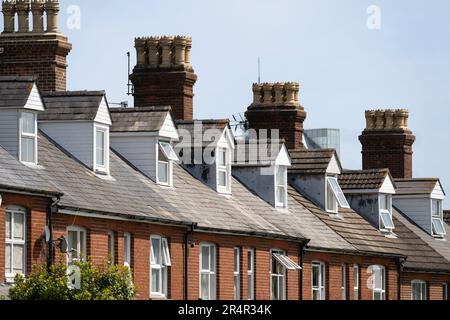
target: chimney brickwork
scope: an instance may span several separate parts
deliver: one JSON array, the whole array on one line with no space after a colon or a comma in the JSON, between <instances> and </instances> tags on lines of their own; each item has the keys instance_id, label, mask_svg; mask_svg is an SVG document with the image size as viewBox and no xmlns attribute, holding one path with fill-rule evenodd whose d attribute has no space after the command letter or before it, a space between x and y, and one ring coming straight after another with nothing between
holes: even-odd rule
<instances>
[{"instance_id":1,"label":"chimney brickwork","mask_svg":"<svg viewBox=\"0 0 450 320\"><path fill-rule=\"evenodd\" d=\"M270 136L270 130L278 129L280 138L285 140L286 146L290 149L296 149L303 148L303 123L307 115L304 109L299 102L299 91L300 87L298 83L290 82L284 83L275 83L253 84L253 102L248 108L246 115L250 128L258 131L264 129L268 130L268 136Z\"/></svg>"},{"instance_id":2,"label":"chimney brickwork","mask_svg":"<svg viewBox=\"0 0 450 320\"><path fill-rule=\"evenodd\" d=\"M66 83L67 57L72 48L67 38L58 32L58 22L59 4L58 0L3 0L2 9L4 20L4 30L0 36L0 76L36 76L39 88L44 92L66 91ZM47 27L44 31L44 19L45 15L47 19ZM18 29L14 30L16 18L18 22ZM30 27L30 14L33 18L33 23Z\"/></svg>"},{"instance_id":3,"label":"chimney brickwork","mask_svg":"<svg viewBox=\"0 0 450 320\"><path fill-rule=\"evenodd\" d=\"M190 54L192 46L192 40L190 37L178 36L174 37L166 36L161 37L148 37L135 39L135 45L137 56L137 63L130 77L134 88L134 101L135 107L160 106L171 106L174 120L193 120L193 101L194 95L193 88L197 80L197 77L190 63Z\"/></svg>"},{"instance_id":4,"label":"chimney brickwork","mask_svg":"<svg viewBox=\"0 0 450 320\"><path fill-rule=\"evenodd\" d=\"M412 159L413 153L412 146L415 141L415 137L412 132L408 127L408 120L409 114L408 110L402 109L389 109L385 110L372 110L366 111L366 127L359 139L362 145L363 169L377 169L388 168L394 178L412 178Z\"/></svg>"}]
</instances>

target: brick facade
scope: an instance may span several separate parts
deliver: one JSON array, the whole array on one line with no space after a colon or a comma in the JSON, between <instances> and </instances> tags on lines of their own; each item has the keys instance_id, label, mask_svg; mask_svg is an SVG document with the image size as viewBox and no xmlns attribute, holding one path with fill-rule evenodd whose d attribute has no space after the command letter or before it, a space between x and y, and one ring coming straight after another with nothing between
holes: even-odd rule
<instances>
[{"instance_id":1,"label":"brick facade","mask_svg":"<svg viewBox=\"0 0 450 320\"><path fill-rule=\"evenodd\" d=\"M0 37L0 47L2 51L0 54L0 76L36 76L38 85L42 92L65 91L66 87L67 56L71 50L72 47L67 38L59 34L41 34L37 35L31 34L2 34Z\"/></svg>"},{"instance_id":2,"label":"brick facade","mask_svg":"<svg viewBox=\"0 0 450 320\"><path fill-rule=\"evenodd\" d=\"M193 88L197 80L197 77L194 72L172 69L153 69L143 66L136 66L130 78L133 84L134 90L134 103L135 107L157 106L171 106L172 110L172 117L176 120L193 120L193 101L194 95Z\"/></svg>"},{"instance_id":3,"label":"brick facade","mask_svg":"<svg viewBox=\"0 0 450 320\"><path fill-rule=\"evenodd\" d=\"M412 290L411 281L418 280L425 281L427 285L427 300L443 300L444 296L444 284L447 284L447 292L448 290L448 285L450 285L450 275L440 274L421 273L411 272L403 272L401 276L401 300L412 300ZM447 299L448 297L448 291L447 293Z\"/></svg>"}]
</instances>

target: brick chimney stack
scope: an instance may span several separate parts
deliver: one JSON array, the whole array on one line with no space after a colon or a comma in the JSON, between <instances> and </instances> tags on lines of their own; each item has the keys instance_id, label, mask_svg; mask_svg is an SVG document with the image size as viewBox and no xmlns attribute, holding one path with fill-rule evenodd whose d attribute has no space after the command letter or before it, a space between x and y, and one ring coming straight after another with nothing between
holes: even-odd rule
<instances>
[{"instance_id":1,"label":"brick chimney stack","mask_svg":"<svg viewBox=\"0 0 450 320\"><path fill-rule=\"evenodd\" d=\"M173 37L169 36L161 37L148 37L135 39L135 46L137 54L137 63L130 77L134 87L134 101L135 107L158 106L172 106L172 115L175 120L193 120L193 88L197 80L197 77L190 63L190 55L192 44L192 40L190 37L180 36Z\"/></svg>"},{"instance_id":2,"label":"brick chimney stack","mask_svg":"<svg viewBox=\"0 0 450 320\"><path fill-rule=\"evenodd\" d=\"M408 127L408 120L409 114L408 110L402 109L389 109L385 110L372 110L366 111L366 127L359 139L362 145L363 169L374 169L389 168L394 178L412 178L412 159L413 153L412 146L415 141L415 137L412 132Z\"/></svg>"},{"instance_id":3,"label":"brick chimney stack","mask_svg":"<svg viewBox=\"0 0 450 320\"><path fill-rule=\"evenodd\" d=\"M270 136L270 130L275 129L279 129L279 138L284 139L288 149L298 149L303 148L303 123L306 118L306 113L299 102L299 83L287 82L285 83L275 83L253 84L253 102L248 108L246 115L249 123L249 127L258 131L262 129L267 129Z\"/></svg>"},{"instance_id":4,"label":"brick chimney stack","mask_svg":"<svg viewBox=\"0 0 450 320\"><path fill-rule=\"evenodd\" d=\"M38 85L43 92L66 91L66 81L67 57L72 47L67 38L58 32L58 22L59 4L58 0L2 0L2 9L4 20L4 30L0 36L0 76L36 76ZM44 31L44 19L45 15L47 19L47 27ZM30 28L30 13L33 18L32 28ZM18 20L18 29L14 30L16 19Z\"/></svg>"}]
</instances>

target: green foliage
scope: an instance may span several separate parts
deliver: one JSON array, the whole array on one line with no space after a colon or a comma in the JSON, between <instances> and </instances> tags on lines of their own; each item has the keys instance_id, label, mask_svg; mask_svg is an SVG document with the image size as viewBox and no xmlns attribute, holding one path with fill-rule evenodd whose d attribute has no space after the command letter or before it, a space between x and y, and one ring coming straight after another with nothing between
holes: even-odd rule
<instances>
[{"instance_id":1,"label":"green foliage","mask_svg":"<svg viewBox=\"0 0 450 320\"><path fill-rule=\"evenodd\" d=\"M26 278L18 275L15 279L15 284L9 291L9 295L12 300L130 300L135 297L136 291L132 281L131 270L127 267L110 266L106 264L94 267L91 262L76 262L81 274L80 289L69 288L68 283L68 272L65 263L59 263L52 266L49 272L45 266L38 266L34 267L33 272Z\"/></svg>"}]
</instances>

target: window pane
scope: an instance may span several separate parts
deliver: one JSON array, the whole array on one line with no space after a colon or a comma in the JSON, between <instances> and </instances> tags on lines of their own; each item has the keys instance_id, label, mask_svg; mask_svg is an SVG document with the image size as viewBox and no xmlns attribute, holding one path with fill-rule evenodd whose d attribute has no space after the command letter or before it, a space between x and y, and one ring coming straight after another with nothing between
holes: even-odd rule
<instances>
[{"instance_id":1,"label":"window pane","mask_svg":"<svg viewBox=\"0 0 450 320\"><path fill-rule=\"evenodd\" d=\"M381 292L374 292L374 300L383 300L382 297L382 296Z\"/></svg>"},{"instance_id":2,"label":"window pane","mask_svg":"<svg viewBox=\"0 0 450 320\"><path fill-rule=\"evenodd\" d=\"M249 251L248 252L248 271L253 271L253 251L251 250Z\"/></svg>"},{"instance_id":3,"label":"window pane","mask_svg":"<svg viewBox=\"0 0 450 320\"><path fill-rule=\"evenodd\" d=\"M216 268L216 255L215 246L211 246L210 249L210 270L211 272L215 272Z\"/></svg>"},{"instance_id":4,"label":"window pane","mask_svg":"<svg viewBox=\"0 0 450 320\"><path fill-rule=\"evenodd\" d=\"M171 266L171 261L169 248L168 243L166 238L163 238L162 241L162 251L163 265L166 266Z\"/></svg>"},{"instance_id":5,"label":"window pane","mask_svg":"<svg viewBox=\"0 0 450 320\"><path fill-rule=\"evenodd\" d=\"M394 226L392 218L389 212L385 211L386 212L381 212L380 214L383 226L386 229L394 229Z\"/></svg>"},{"instance_id":6,"label":"window pane","mask_svg":"<svg viewBox=\"0 0 450 320\"><path fill-rule=\"evenodd\" d=\"M201 277L201 299L204 300L209 300L210 297L209 292L209 275L207 274L202 274Z\"/></svg>"},{"instance_id":7,"label":"window pane","mask_svg":"<svg viewBox=\"0 0 450 320\"><path fill-rule=\"evenodd\" d=\"M5 230L6 228L5 233L6 239L11 239L12 234L11 229L11 214L10 212L6 212L6 215Z\"/></svg>"},{"instance_id":8,"label":"window pane","mask_svg":"<svg viewBox=\"0 0 450 320\"><path fill-rule=\"evenodd\" d=\"M445 233L444 227L441 219L435 219L435 218L432 220L433 232L436 235L444 235Z\"/></svg>"},{"instance_id":9,"label":"window pane","mask_svg":"<svg viewBox=\"0 0 450 320\"><path fill-rule=\"evenodd\" d=\"M202 246L201 249L202 262L201 267L202 270L210 270L210 266L209 264L210 260L209 251L209 247L207 246Z\"/></svg>"},{"instance_id":10,"label":"window pane","mask_svg":"<svg viewBox=\"0 0 450 320\"><path fill-rule=\"evenodd\" d=\"M161 142L160 145L162 151L165 159L168 160L178 161L178 158L175 152L172 147L169 143Z\"/></svg>"},{"instance_id":11,"label":"window pane","mask_svg":"<svg viewBox=\"0 0 450 320\"><path fill-rule=\"evenodd\" d=\"M331 187L331 189L335 196L341 207L345 208L349 208L349 205L345 196L340 187L336 178L328 178L328 183Z\"/></svg>"},{"instance_id":12,"label":"window pane","mask_svg":"<svg viewBox=\"0 0 450 320\"><path fill-rule=\"evenodd\" d=\"M153 264L160 265L161 263L161 252L160 239L156 238L152 238L152 250L153 254L152 256L154 260L152 262Z\"/></svg>"},{"instance_id":13,"label":"window pane","mask_svg":"<svg viewBox=\"0 0 450 320\"><path fill-rule=\"evenodd\" d=\"M435 217L441 217L441 211L440 206L441 208L441 202L438 200L432 200L432 215Z\"/></svg>"},{"instance_id":14,"label":"window pane","mask_svg":"<svg viewBox=\"0 0 450 320\"><path fill-rule=\"evenodd\" d=\"M313 265L312 272L312 276L313 280L312 281L313 287L319 287L319 266L315 265Z\"/></svg>"},{"instance_id":15,"label":"window pane","mask_svg":"<svg viewBox=\"0 0 450 320\"><path fill-rule=\"evenodd\" d=\"M11 245L7 244L5 249L6 253L5 262L6 269L5 272L10 274L12 273L11 266Z\"/></svg>"},{"instance_id":16,"label":"window pane","mask_svg":"<svg viewBox=\"0 0 450 320\"><path fill-rule=\"evenodd\" d=\"M34 163L35 161L35 140L34 138L22 137L21 140L21 160L24 162Z\"/></svg>"},{"instance_id":17,"label":"window pane","mask_svg":"<svg viewBox=\"0 0 450 320\"><path fill-rule=\"evenodd\" d=\"M36 126L35 115L34 113L24 112L22 114L22 132L24 133L31 134L35 134L36 132Z\"/></svg>"},{"instance_id":18,"label":"window pane","mask_svg":"<svg viewBox=\"0 0 450 320\"><path fill-rule=\"evenodd\" d=\"M248 277L248 299L250 300L254 299L253 288L253 274L249 274Z\"/></svg>"},{"instance_id":19,"label":"window pane","mask_svg":"<svg viewBox=\"0 0 450 320\"><path fill-rule=\"evenodd\" d=\"M278 168L277 166L277 172L276 179L277 185L282 186L283 186L287 183L286 178L286 167L279 166Z\"/></svg>"},{"instance_id":20,"label":"window pane","mask_svg":"<svg viewBox=\"0 0 450 320\"><path fill-rule=\"evenodd\" d=\"M383 194L381 194L380 197L380 209L383 210L389 210L388 205L388 199L387 195Z\"/></svg>"},{"instance_id":21,"label":"window pane","mask_svg":"<svg viewBox=\"0 0 450 320\"><path fill-rule=\"evenodd\" d=\"M105 166L105 132L100 130L96 130L96 164L100 166Z\"/></svg>"},{"instance_id":22,"label":"window pane","mask_svg":"<svg viewBox=\"0 0 450 320\"><path fill-rule=\"evenodd\" d=\"M85 240L86 242L86 233L84 231L80 231L79 234L80 237L79 242L80 240L79 247L79 251L80 249L78 256L80 259L85 257L86 253L85 250L86 252Z\"/></svg>"},{"instance_id":23,"label":"window pane","mask_svg":"<svg viewBox=\"0 0 450 320\"><path fill-rule=\"evenodd\" d=\"M328 184L327 189L327 197L326 210L332 212L337 212L337 209L336 200L332 190L330 186Z\"/></svg>"},{"instance_id":24,"label":"window pane","mask_svg":"<svg viewBox=\"0 0 450 320\"><path fill-rule=\"evenodd\" d=\"M227 166L228 161L227 160L227 154L226 149L219 148L218 153L218 165L224 167L222 166Z\"/></svg>"},{"instance_id":25,"label":"window pane","mask_svg":"<svg viewBox=\"0 0 450 320\"><path fill-rule=\"evenodd\" d=\"M234 278L234 299L236 300L240 299L240 289L239 291L240 285L240 279L239 275L235 275Z\"/></svg>"},{"instance_id":26,"label":"window pane","mask_svg":"<svg viewBox=\"0 0 450 320\"><path fill-rule=\"evenodd\" d=\"M24 253L24 246L22 245L14 245L13 248L13 273L23 273L24 269L23 267Z\"/></svg>"},{"instance_id":27,"label":"window pane","mask_svg":"<svg viewBox=\"0 0 450 320\"><path fill-rule=\"evenodd\" d=\"M168 174L168 169L169 163L167 162L158 161L158 181L161 183L165 183L166 185L169 181Z\"/></svg>"},{"instance_id":28,"label":"window pane","mask_svg":"<svg viewBox=\"0 0 450 320\"><path fill-rule=\"evenodd\" d=\"M68 252L79 249L77 247L78 239L78 235L76 231L68 231Z\"/></svg>"},{"instance_id":29,"label":"window pane","mask_svg":"<svg viewBox=\"0 0 450 320\"><path fill-rule=\"evenodd\" d=\"M108 233L108 255L110 260L110 264L114 264L115 263L114 259L115 257L115 245L114 234L112 233Z\"/></svg>"},{"instance_id":30,"label":"window pane","mask_svg":"<svg viewBox=\"0 0 450 320\"><path fill-rule=\"evenodd\" d=\"M24 214L22 213L14 213L14 232L13 230L14 239L23 240L24 240L25 236L24 231L25 233L24 226Z\"/></svg>"},{"instance_id":31,"label":"window pane","mask_svg":"<svg viewBox=\"0 0 450 320\"><path fill-rule=\"evenodd\" d=\"M226 187L227 187L227 172L225 171L219 171L219 186Z\"/></svg>"},{"instance_id":32,"label":"window pane","mask_svg":"<svg viewBox=\"0 0 450 320\"><path fill-rule=\"evenodd\" d=\"M321 300L321 294L320 290L313 290L313 300Z\"/></svg>"},{"instance_id":33,"label":"window pane","mask_svg":"<svg viewBox=\"0 0 450 320\"><path fill-rule=\"evenodd\" d=\"M152 268L151 275L151 287L152 287L151 291L155 293L157 293L161 292L160 284L161 278L161 270Z\"/></svg>"},{"instance_id":34,"label":"window pane","mask_svg":"<svg viewBox=\"0 0 450 320\"><path fill-rule=\"evenodd\" d=\"M240 250L236 248L234 251L234 271L235 273L239 272L239 258L240 258L239 256Z\"/></svg>"},{"instance_id":35,"label":"window pane","mask_svg":"<svg viewBox=\"0 0 450 320\"><path fill-rule=\"evenodd\" d=\"M131 253L131 241L130 236L129 234L125 234L124 237L124 263L127 263L129 266L131 263L130 259Z\"/></svg>"},{"instance_id":36,"label":"window pane","mask_svg":"<svg viewBox=\"0 0 450 320\"><path fill-rule=\"evenodd\" d=\"M278 291L279 293L279 287L278 278L277 276L273 276L271 277L272 281L272 294L273 300L279 300Z\"/></svg>"}]
</instances>

